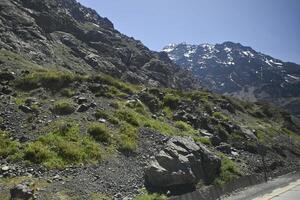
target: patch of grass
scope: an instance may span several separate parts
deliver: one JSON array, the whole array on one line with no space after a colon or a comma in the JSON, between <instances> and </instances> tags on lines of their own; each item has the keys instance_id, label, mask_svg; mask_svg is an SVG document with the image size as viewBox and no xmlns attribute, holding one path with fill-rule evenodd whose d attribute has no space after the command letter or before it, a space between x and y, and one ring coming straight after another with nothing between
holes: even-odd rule
<instances>
[{"instance_id":1,"label":"patch of grass","mask_svg":"<svg viewBox=\"0 0 300 200\"><path fill-rule=\"evenodd\" d=\"M192 135L196 133L196 130L190 125L185 122L181 121L176 121L175 123L175 127L179 129L179 130L185 134L190 135Z\"/></svg>"},{"instance_id":2,"label":"patch of grass","mask_svg":"<svg viewBox=\"0 0 300 200\"><path fill-rule=\"evenodd\" d=\"M135 113L131 110L127 109L123 108L125 109L118 110L115 114L115 115L118 119L126 122L134 126L138 126L140 125L138 121L136 113Z\"/></svg>"},{"instance_id":3,"label":"patch of grass","mask_svg":"<svg viewBox=\"0 0 300 200\"><path fill-rule=\"evenodd\" d=\"M99 83L106 84L112 86L113 86L119 90L127 94L132 94L136 91L139 90L139 87L128 83L126 83L122 81L112 77L108 75L103 75L105 74L94 77L95 80L101 82Z\"/></svg>"},{"instance_id":4,"label":"patch of grass","mask_svg":"<svg viewBox=\"0 0 300 200\"><path fill-rule=\"evenodd\" d=\"M173 112L169 107L165 107L164 106L163 111L165 115L168 119L172 119L173 117Z\"/></svg>"},{"instance_id":5,"label":"patch of grass","mask_svg":"<svg viewBox=\"0 0 300 200\"><path fill-rule=\"evenodd\" d=\"M102 142L109 142L111 137L111 135L110 131L106 125L101 123L93 123L89 125L87 132L96 140Z\"/></svg>"},{"instance_id":6,"label":"patch of grass","mask_svg":"<svg viewBox=\"0 0 300 200\"><path fill-rule=\"evenodd\" d=\"M211 145L212 144L210 139L207 137L193 137L194 141L197 142L207 145Z\"/></svg>"},{"instance_id":7,"label":"patch of grass","mask_svg":"<svg viewBox=\"0 0 300 200\"><path fill-rule=\"evenodd\" d=\"M76 94L75 90L74 90L70 88L66 88L62 89L60 93L61 93L62 96L67 97L69 98L74 96Z\"/></svg>"},{"instance_id":8,"label":"patch of grass","mask_svg":"<svg viewBox=\"0 0 300 200\"><path fill-rule=\"evenodd\" d=\"M20 143L16 141L11 140L8 135L8 134L2 131L0 131L0 157L4 158L8 158L8 157L12 158L16 153L18 153L20 147Z\"/></svg>"},{"instance_id":9,"label":"patch of grass","mask_svg":"<svg viewBox=\"0 0 300 200\"><path fill-rule=\"evenodd\" d=\"M119 120L111 114L103 110L97 110L95 114L95 116L98 120L99 119L101 118L106 120L112 124L116 125L119 124Z\"/></svg>"},{"instance_id":10,"label":"patch of grass","mask_svg":"<svg viewBox=\"0 0 300 200\"><path fill-rule=\"evenodd\" d=\"M225 121L229 121L229 117L220 112L215 112L213 113L213 117L214 117L220 120Z\"/></svg>"},{"instance_id":11,"label":"patch of grass","mask_svg":"<svg viewBox=\"0 0 300 200\"><path fill-rule=\"evenodd\" d=\"M74 104L69 100L60 100L56 102L55 102L53 107L52 110L54 113L62 115L67 115L73 113L75 110Z\"/></svg>"},{"instance_id":12,"label":"patch of grass","mask_svg":"<svg viewBox=\"0 0 300 200\"><path fill-rule=\"evenodd\" d=\"M166 200L167 198L166 196L154 193L155 194L142 194L134 198L134 200Z\"/></svg>"},{"instance_id":13,"label":"patch of grass","mask_svg":"<svg viewBox=\"0 0 300 200\"><path fill-rule=\"evenodd\" d=\"M128 124L123 124L120 129L119 136L120 134L119 145L119 149L122 151L128 152L132 152L136 150L138 145L137 142L138 136L138 132L137 128L134 127Z\"/></svg>"},{"instance_id":14,"label":"patch of grass","mask_svg":"<svg viewBox=\"0 0 300 200\"><path fill-rule=\"evenodd\" d=\"M53 90L58 91L63 88L68 86L71 83L77 80L79 80L82 78L79 76L77 76L71 73L66 71L52 70L37 70L35 71L30 73L26 75L20 79L16 81L16 87L25 90L30 90L35 89L41 86L45 88Z\"/></svg>"},{"instance_id":15,"label":"patch of grass","mask_svg":"<svg viewBox=\"0 0 300 200\"><path fill-rule=\"evenodd\" d=\"M231 181L236 178L240 176L240 170L236 164L226 156L223 154L219 154L222 160L221 161L221 169L219 177L215 179L215 184L223 186L221 185L223 185L230 182Z\"/></svg>"},{"instance_id":16,"label":"patch of grass","mask_svg":"<svg viewBox=\"0 0 300 200\"><path fill-rule=\"evenodd\" d=\"M89 164L98 162L101 160L102 150L99 144L96 143L92 138L85 136L80 135L78 126L65 124L57 130L39 138L37 141L31 142L27 144L24 150L24 159L37 164L41 164L50 169L57 168L63 168L69 165L84 164Z\"/></svg>"},{"instance_id":17,"label":"patch of grass","mask_svg":"<svg viewBox=\"0 0 300 200\"><path fill-rule=\"evenodd\" d=\"M170 94L168 94L164 96L163 101L163 105L168 107L172 109L176 109L178 106L180 102L180 97Z\"/></svg>"},{"instance_id":18,"label":"patch of grass","mask_svg":"<svg viewBox=\"0 0 300 200\"><path fill-rule=\"evenodd\" d=\"M146 107L141 101L137 100L130 100L126 102L125 106L126 106L135 110L136 112L146 115L150 112L149 111Z\"/></svg>"}]
</instances>

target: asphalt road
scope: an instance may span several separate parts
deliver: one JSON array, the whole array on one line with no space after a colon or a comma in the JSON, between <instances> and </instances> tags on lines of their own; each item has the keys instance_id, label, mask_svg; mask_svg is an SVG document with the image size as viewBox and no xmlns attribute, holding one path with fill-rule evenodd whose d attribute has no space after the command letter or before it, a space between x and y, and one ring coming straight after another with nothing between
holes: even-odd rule
<instances>
[{"instance_id":1,"label":"asphalt road","mask_svg":"<svg viewBox=\"0 0 300 200\"><path fill-rule=\"evenodd\" d=\"M234 193L229 196L222 197L221 199L224 200L300 200L300 173L295 172L287 175L285 175L269 181L266 183L259 184Z\"/></svg>"}]
</instances>

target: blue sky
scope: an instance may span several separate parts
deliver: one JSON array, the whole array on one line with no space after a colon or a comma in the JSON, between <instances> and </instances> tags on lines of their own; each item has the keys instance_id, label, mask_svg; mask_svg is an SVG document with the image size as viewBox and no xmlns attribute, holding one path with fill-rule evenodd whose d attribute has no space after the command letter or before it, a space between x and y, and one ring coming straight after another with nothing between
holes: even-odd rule
<instances>
[{"instance_id":1,"label":"blue sky","mask_svg":"<svg viewBox=\"0 0 300 200\"><path fill-rule=\"evenodd\" d=\"M101 16L109 18L114 24L116 29L125 34L140 40L148 47L153 50L160 51L166 44L173 43L185 42L193 44L210 43L221 43L225 41L229 41L238 42L244 45L253 47L254 49L285 61L289 61L300 63L300 0L149 0L77 0L81 3L96 10Z\"/></svg>"}]
</instances>

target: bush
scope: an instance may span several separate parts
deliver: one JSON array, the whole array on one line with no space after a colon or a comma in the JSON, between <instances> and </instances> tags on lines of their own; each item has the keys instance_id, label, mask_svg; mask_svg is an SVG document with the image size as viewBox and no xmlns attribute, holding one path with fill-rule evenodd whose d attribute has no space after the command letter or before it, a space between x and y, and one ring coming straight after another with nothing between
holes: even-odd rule
<instances>
[{"instance_id":1,"label":"bush","mask_svg":"<svg viewBox=\"0 0 300 200\"><path fill-rule=\"evenodd\" d=\"M178 106L180 101L179 97L172 95L168 94L164 97L163 102L164 106L167 106L172 109L176 109Z\"/></svg>"},{"instance_id":2,"label":"bush","mask_svg":"<svg viewBox=\"0 0 300 200\"><path fill-rule=\"evenodd\" d=\"M75 110L74 104L70 101L66 100L62 100L55 102L54 106L52 110L54 113L62 115L67 115L73 113Z\"/></svg>"},{"instance_id":3,"label":"bush","mask_svg":"<svg viewBox=\"0 0 300 200\"><path fill-rule=\"evenodd\" d=\"M120 133L119 148L122 151L128 152L132 152L136 150L138 145L137 144L138 134L138 130L132 126L127 124L123 124L120 129Z\"/></svg>"},{"instance_id":4,"label":"bush","mask_svg":"<svg viewBox=\"0 0 300 200\"><path fill-rule=\"evenodd\" d=\"M111 136L110 132L106 126L105 124L97 123L92 123L88 128L88 132L95 140L103 142L107 142L109 141Z\"/></svg>"}]
</instances>

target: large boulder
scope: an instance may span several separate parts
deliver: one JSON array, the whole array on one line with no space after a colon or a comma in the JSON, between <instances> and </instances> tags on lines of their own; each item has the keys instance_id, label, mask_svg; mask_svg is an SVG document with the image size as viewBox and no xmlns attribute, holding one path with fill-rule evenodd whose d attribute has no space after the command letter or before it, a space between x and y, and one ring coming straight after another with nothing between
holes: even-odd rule
<instances>
[{"instance_id":1,"label":"large boulder","mask_svg":"<svg viewBox=\"0 0 300 200\"><path fill-rule=\"evenodd\" d=\"M156 155L154 160L148 166L145 171L145 179L147 184L151 186L156 187L164 188L182 185L195 185L201 180L206 183L210 183L219 175L221 164L221 160L210 151L201 144L195 143L191 138L175 137L168 141L164 150L160 151L158 155Z\"/></svg>"}]
</instances>

